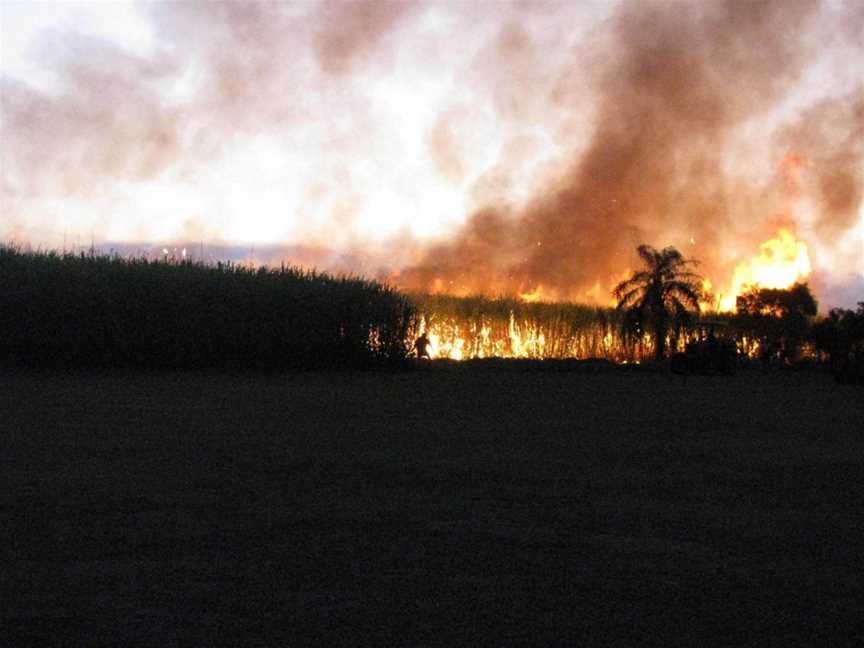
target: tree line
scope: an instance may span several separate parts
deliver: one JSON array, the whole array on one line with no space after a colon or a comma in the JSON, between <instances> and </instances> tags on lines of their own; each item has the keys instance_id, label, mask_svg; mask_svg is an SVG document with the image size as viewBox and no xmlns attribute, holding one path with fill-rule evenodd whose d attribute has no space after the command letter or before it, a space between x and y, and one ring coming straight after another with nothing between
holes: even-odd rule
<instances>
[{"instance_id":1,"label":"tree line","mask_svg":"<svg viewBox=\"0 0 864 648\"><path fill-rule=\"evenodd\" d=\"M726 323L732 324L740 346L750 345L764 362L776 362L787 365L800 360L803 349L809 347L811 356L826 358L840 381L864 382L864 302L859 302L856 310L832 309L826 318L817 318L818 304L806 283L797 283L786 289L777 289L754 287L736 298L736 315L725 317ZM624 335L641 335L645 332L654 338L655 361L663 361L667 354L667 341L671 340L673 350L678 348L679 337L696 328L699 318L699 302L705 297L701 288L701 277L691 269L698 261L686 258L676 249L670 246L659 251L648 245L641 245L636 249L645 266L617 285L613 293L618 302L618 310L624 312L623 327ZM721 323L714 319L710 335L714 336L713 324Z\"/></svg>"},{"instance_id":2,"label":"tree line","mask_svg":"<svg viewBox=\"0 0 864 648\"><path fill-rule=\"evenodd\" d=\"M693 269L696 262L670 247L659 251L645 244L637 249L645 266L615 288L618 308L601 308L574 304L524 303L514 299L431 295L406 295L386 285L356 277L336 277L288 266L252 269L228 263L208 264L186 260L126 259L108 255L24 252L11 246L0 246L0 366L69 368L204 369L209 368L270 370L398 366L411 360L417 335L433 326L444 342L459 340L461 357L601 358L615 362L672 359L704 338L706 319L700 314L701 278ZM785 290L754 289L738 298L738 314L711 314L710 325L726 326L726 337L736 358L758 356L770 364L796 364L804 357L826 360L842 380L861 380L864 350L864 301L854 310L836 309L819 319L815 299L805 283Z\"/></svg>"}]
</instances>

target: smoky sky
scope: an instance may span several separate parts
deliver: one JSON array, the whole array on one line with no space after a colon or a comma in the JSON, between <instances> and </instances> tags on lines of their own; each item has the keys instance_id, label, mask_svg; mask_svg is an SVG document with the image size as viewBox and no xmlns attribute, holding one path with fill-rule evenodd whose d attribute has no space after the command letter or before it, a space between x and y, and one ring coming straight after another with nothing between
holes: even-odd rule
<instances>
[{"instance_id":1,"label":"smoky sky","mask_svg":"<svg viewBox=\"0 0 864 648\"><path fill-rule=\"evenodd\" d=\"M634 3L622 5L587 52L577 51L571 65L589 64L590 89L596 100L593 130L588 147L571 162L565 173L539 190L527 206L515 210L493 204L474 213L455 238L431 249L421 262L399 278L403 283L423 290L442 278L450 291L512 294L542 286L555 298L583 299L599 281L604 298L612 281L634 263L633 248L646 241L660 247L673 244L703 262L703 272L718 274L724 263L717 253L727 240L755 242L779 222L792 223L795 214L786 210L790 198L777 195L778 178L753 176L733 165L743 128L776 110L788 96L820 42L796 36L813 32L820 8L816 2L731 2L705 3ZM842 236L856 224L862 203L863 94L860 87L850 94L824 101L804 111L767 146L779 163L785 149L799 151L808 166L806 175L817 204L814 232L828 241Z\"/></svg>"},{"instance_id":2,"label":"smoky sky","mask_svg":"<svg viewBox=\"0 0 864 648\"><path fill-rule=\"evenodd\" d=\"M847 285L861 275L864 94L859 70L864 62L864 9L860 3L807 0L674 2L657 1L610 3L444 3L394 2L306 3L156 3L140 5L155 38L150 52L134 52L116 40L58 29L40 34L29 53L55 80L49 89L8 74L0 79L2 190L0 236L27 241L71 226L89 236L133 240L157 236L194 241L228 241L263 218L266 244L331 246L344 258L375 257L379 275L409 290L444 289L460 293L511 294L542 287L547 298L606 302L610 285L632 266L636 244L676 245L718 284L783 223L811 245L825 291L840 275ZM398 224L369 241L385 217Z\"/></svg>"}]
</instances>

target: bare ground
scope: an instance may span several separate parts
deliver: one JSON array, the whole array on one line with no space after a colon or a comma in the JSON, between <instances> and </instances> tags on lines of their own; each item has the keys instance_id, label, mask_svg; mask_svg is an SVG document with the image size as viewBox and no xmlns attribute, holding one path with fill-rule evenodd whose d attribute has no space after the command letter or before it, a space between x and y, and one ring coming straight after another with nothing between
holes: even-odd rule
<instances>
[{"instance_id":1,"label":"bare ground","mask_svg":"<svg viewBox=\"0 0 864 648\"><path fill-rule=\"evenodd\" d=\"M0 646L604 645L857 646L864 642L864 592L860 567L864 545L864 392L817 373L740 374L727 378L515 364L442 365L401 373L319 373L284 375L141 374L77 375L0 373L0 559Z\"/></svg>"}]
</instances>

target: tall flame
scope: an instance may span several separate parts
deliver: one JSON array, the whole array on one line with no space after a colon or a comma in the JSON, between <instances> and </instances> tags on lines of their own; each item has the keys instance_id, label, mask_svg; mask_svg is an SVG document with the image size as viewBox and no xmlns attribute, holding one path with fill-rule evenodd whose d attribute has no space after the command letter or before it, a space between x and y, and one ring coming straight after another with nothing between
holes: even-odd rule
<instances>
[{"instance_id":1,"label":"tall flame","mask_svg":"<svg viewBox=\"0 0 864 648\"><path fill-rule=\"evenodd\" d=\"M737 297L751 287L770 288L787 288L810 274L811 266L807 246L803 241L799 241L791 231L781 227L776 237L769 239L761 244L759 254L747 261L741 263L735 268L729 291L720 297L719 311L735 311Z\"/></svg>"}]
</instances>

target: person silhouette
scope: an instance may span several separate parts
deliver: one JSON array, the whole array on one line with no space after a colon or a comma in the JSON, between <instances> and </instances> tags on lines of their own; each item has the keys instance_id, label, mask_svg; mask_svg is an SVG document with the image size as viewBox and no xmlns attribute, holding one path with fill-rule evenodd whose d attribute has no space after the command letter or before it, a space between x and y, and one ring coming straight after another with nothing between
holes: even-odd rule
<instances>
[{"instance_id":1,"label":"person silhouette","mask_svg":"<svg viewBox=\"0 0 864 648\"><path fill-rule=\"evenodd\" d=\"M416 339L415 343L415 347L418 359L423 358L430 359L430 356L428 348L430 343L429 339L425 332Z\"/></svg>"}]
</instances>

